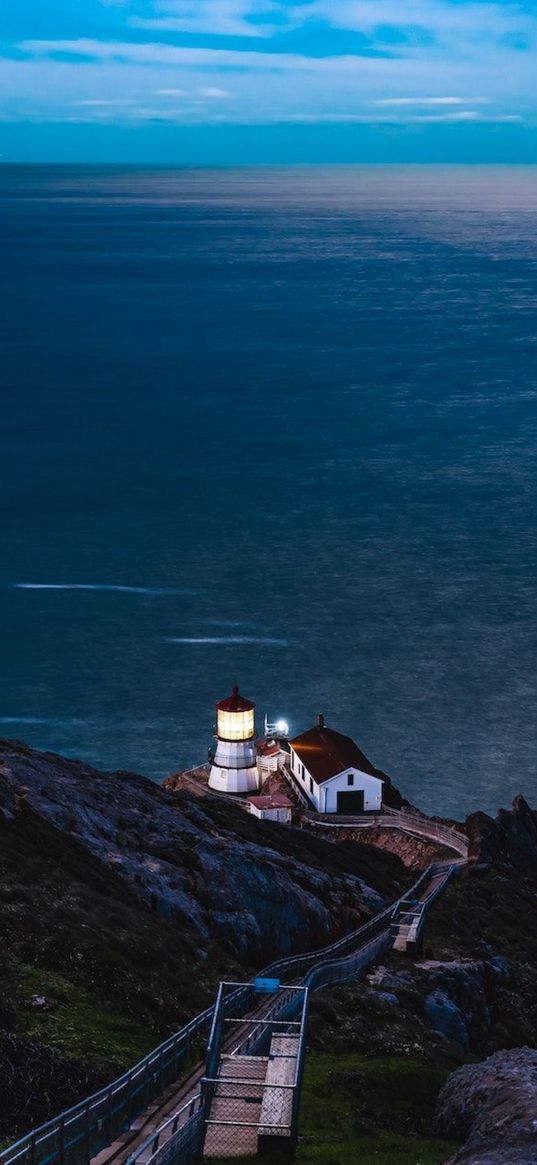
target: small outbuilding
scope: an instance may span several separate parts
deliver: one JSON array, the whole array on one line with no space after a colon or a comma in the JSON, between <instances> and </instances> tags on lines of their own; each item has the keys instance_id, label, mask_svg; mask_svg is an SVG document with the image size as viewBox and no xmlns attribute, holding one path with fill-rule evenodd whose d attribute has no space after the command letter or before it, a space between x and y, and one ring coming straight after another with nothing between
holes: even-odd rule
<instances>
[{"instance_id":1,"label":"small outbuilding","mask_svg":"<svg viewBox=\"0 0 537 1165\"><path fill-rule=\"evenodd\" d=\"M342 815L351 815L381 810L383 783L376 769L351 738L327 727L323 716L319 716L317 725L290 741L290 770L297 784L305 793L316 810L321 813L336 813Z\"/></svg>"},{"instance_id":2,"label":"small outbuilding","mask_svg":"<svg viewBox=\"0 0 537 1165\"><path fill-rule=\"evenodd\" d=\"M257 762L258 770L262 779L272 773L277 771L282 767L284 759L288 756L282 749L279 741L273 738L264 738L257 741Z\"/></svg>"},{"instance_id":3,"label":"small outbuilding","mask_svg":"<svg viewBox=\"0 0 537 1165\"><path fill-rule=\"evenodd\" d=\"M285 824L291 823L292 811L293 805L290 799L283 794L268 794L264 795L251 796L247 800L248 808L251 813L260 819L274 821Z\"/></svg>"}]
</instances>

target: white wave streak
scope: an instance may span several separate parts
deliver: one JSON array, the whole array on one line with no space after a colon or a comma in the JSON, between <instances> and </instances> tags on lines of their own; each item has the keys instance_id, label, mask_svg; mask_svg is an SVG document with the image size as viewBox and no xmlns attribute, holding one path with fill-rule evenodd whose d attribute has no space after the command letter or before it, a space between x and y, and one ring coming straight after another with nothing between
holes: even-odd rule
<instances>
[{"instance_id":1,"label":"white wave streak","mask_svg":"<svg viewBox=\"0 0 537 1165\"><path fill-rule=\"evenodd\" d=\"M288 641L284 639L267 637L241 636L227 636L223 637L172 637L168 641L174 643L192 645L227 645L234 644L238 645L257 644L263 644L269 646L288 646Z\"/></svg>"},{"instance_id":2,"label":"white wave streak","mask_svg":"<svg viewBox=\"0 0 537 1165\"><path fill-rule=\"evenodd\" d=\"M6 716L0 718L0 724L5 725L13 724L30 725L40 725L56 727L59 726L77 726L86 725L87 721L79 719L63 719L34 717Z\"/></svg>"},{"instance_id":3,"label":"white wave streak","mask_svg":"<svg viewBox=\"0 0 537 1165\"><path fill-rule=\"evenodd\" d=\"M194 594L194 591L183 588L131 586L115 584L63 583L37 583L19 582L11 584L13 588L27 590L78 591L113 592L133 594L162 595L175 595Z\"/></svg>"}]
</instances>

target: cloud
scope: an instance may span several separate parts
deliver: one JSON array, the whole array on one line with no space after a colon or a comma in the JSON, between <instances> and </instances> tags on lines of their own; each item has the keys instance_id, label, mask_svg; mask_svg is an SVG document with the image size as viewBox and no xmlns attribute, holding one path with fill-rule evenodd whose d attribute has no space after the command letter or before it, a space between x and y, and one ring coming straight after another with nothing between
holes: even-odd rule
<instances>
[{"instance_id":1,"label":"cloud","mask_svg":"<svg viewBox=\"0 0 537 1165\"><path fill-rule=\"evenodd\" d=\"M200 95L207 98L216 99L227 99L231 97L231 95L229 91L217 87L209 86L204 86L199 89Z\"/></svg>"},{"instance_id":2,"label":"cloud","mask_svg":"<svg viewBox=\"0 0 537 1165\"><path fill-rule=\"evenodd\" d=\"M284 18L289 9L275 0L158 0L156 7L160 15L151 17L130 17L130 27L154 31L184 32L215 36L252 37L261 38L271 36L279 27L270 17Z\"/></svg>"},{"instance_id":3,"label":"cloud","mask_svg":"<svg viewBox=\"0 0 537 1165\"><path fill-rule=\"evenodd\" d=\"M463 110L463 111L441 114L436 114L413 115L406 119L409 123L429 122L479 122L485 124L492 124L521 121L520 117L516 115L499 115L485 116L474 110Z\"/></svg>"},{"instance_id":4,"label":"cloud","mask_svg":"<svg viewBox=\"0 0 537 1165\"><path fill-rule=\"evenodd\" d=\"M484 116L475 110L464 110L445 113L431 114L409 114L402 117L383 115L375 117L370 114L338 113L325 113L321 115L304 112L292 115L285 119L289 121L310 124L322 123L327 124L350 124L387 125L402 125L423 123L476 122L491 124L521 121L520 116L514 115Z\"/></svg>"},{"instance_id":5,"label":"cloud","mask_svg":"<svg viewBox=\"0 0 537 1165\"><path fill-rule=\"evenodd\" d=\"M491 99L480 97L467 97L440 96L436 97L398 97L378 99L372 103L378 106L390 106L394 107L417 106L456 106L470 104L488 104Z\"/></svg>"},{"instance_id":6,"label":"cloud","mask_svg":"<svg viewBox=\"0 0 537 1165\"><path fill-rule=\"evenodd\" d=\"M437 37L454 34L464 38L477 36L482 42L491 38L498 39L508 33L537 33L537 23L533 14L518 4L465 0L455 3L445 0L312 0L308 5L296 7L295 14L323 20L332 27L365 32L378 31L380 36L386 28L426 30Z\"/></svg>"},{"instance_id":7,"label":"cloud","mask_svg":"<svg viewBox=\"0 0 537 1165\"><path fill-rule=\"evenodd\" d=\"M72 40L23 40L17 48L31 56L60 57L72 56L95 61L113 60L118 62L137 63L151 65L179 65L195 67L213 66L217 68L317 72L354 69L358 62L361 67L373 69L378 65L378 59L351 54L334 57L314 57L293 53L278 53L212 48L199 48L172 45L156 42L125 42L105 41L87 38Z\"/></svg>"},{"instance_id":8,"label":"cloud","mask_svg":"<svg viewBox=\"0 0 537 1165\"><path fill-rule=\"evenodd\" d=\"M116 5L114 36L108 31L100 40L88 22L88 35L40 39L22 39L4 47L0 83L2 109L18 119L30 115L71 116L76 104L81 114L123 122L132 118L189 119L197 124L221 119L231 123L265 124L284 121L384 123L397 126L420 120L485 121L536 120L535 54L521 49L521 44L537 44L537 17L510 0L340 0L224 0L130 0L126 6ZM133 12L156 21L179 21L182 30L153 37L132 32ZM278 40L268 41L269 29L279 30ZM262 31L264 42L251 39ZM110 26L110 4L105 27Z\"/></svg>"},{"instance_id":9,"label":"cloud","mask_svg":"<svg viewBox=\"0 0 537 1165\"><path fill-rule=\"evenodd\" d=\"M113 99L82 99L74 103L78 105L92 107L92 106L99 107L118 107L132 105L132 99L121 99L115 98Z\"/></svg>"}]
</instances>

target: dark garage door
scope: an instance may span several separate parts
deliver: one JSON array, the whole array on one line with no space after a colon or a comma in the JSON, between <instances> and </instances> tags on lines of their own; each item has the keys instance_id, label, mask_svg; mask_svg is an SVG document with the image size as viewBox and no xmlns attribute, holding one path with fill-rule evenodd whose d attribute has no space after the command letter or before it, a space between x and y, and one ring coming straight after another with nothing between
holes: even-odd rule
<instances>
[{"instance_id":1,"label":"dark garage door","mask_svg":"<svg viewBox=\"0 0 537 1165\"><path fill-rule=\"evenodd\" d=\"M342 791L337 793L337 813L343 815L350 815L364 813L364 790L359 791Z\"/></svg>"}]
</instances>

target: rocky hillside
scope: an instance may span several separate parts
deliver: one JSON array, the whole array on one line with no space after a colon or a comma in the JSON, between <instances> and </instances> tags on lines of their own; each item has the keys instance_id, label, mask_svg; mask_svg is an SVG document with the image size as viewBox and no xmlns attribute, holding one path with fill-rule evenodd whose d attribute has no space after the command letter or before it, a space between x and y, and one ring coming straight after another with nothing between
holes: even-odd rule
<instances>
[{"instance_id":1,"label":"rocky hillside","mask_svg":"<svg viewBox=\"0 0 537 1165\"><path fill-rule=\"evenodd\" d=\"M452 882L435 904L426 923L424 949L418 960L393 953L361 983L338 987L313 997L310 1012L310 1049L326 1068L324 1094L335 1104L344 1085L349 1100L345 1140L350 1160L365 1160L373 1142L378 1161L395 1165L401 1160L401 1146L384 1149L394 1135L414 1138L414 1162L451 1162L463 1165L537 1165L537 976L537 837L533 848L529 841L536 814L518 797L511 811L503 811L495 821L480 814L469 820L476 863ZM396 1081L401 1095L411 1095L403 1110L393 1099L389 1084ZM338 1144L325 1153L326 1162L347 1160ZM412 1090L421 1072L427 1084L420 1088L419 1103L412 1103ZM384 1079L385 1089L378 1102L375 1093L375 1074ZM474 821L488 823L486 832L471 828ZM487 836L487 850L478 848L478 838ZM348 1063L350 1074L343 1078L341 1064Z\"/></svg>"},{"instance_id":2,"label":"rocky hillside","mask_svg":"<svg viewBox=\"0 0 537 1165\"><path fill-rule=\"evenodd\" d=\"M253 820L236 806L211 798L169 793L143 777L125 773L103 773L76 762L3 740L0 744L0 984L0 1092L11 1096L0 1117L0 1143L111 1078L211 1000L216 982L225 975L245 976L279 955L322 946L361 923L400 893L410 878L398 858L355 843L341 847L297 830Z\"/></svg>"},{"instance_id":3,"label":"rocky hillside","mask_svg":"<svg viewBox=\"0 0 537 1165\"><path fill-rule=\"evenodd\" d=\"M487 865L492 863L517 869L537 871L537 813L531 809L523 796L519 795L514 800L511 810L500 809L494 819L482 812L474 813L467 819L466 828L470 844L469 855L471 860L480 864Z\"/></svg>"},{"instance_id":4,"label":"rocky hillside","mask_svg":"<svg viewBox=\"0 0 537 1165\"><path fill-rule=\"evenodd\" d=\"M445 1137L465 1138L465 1144L452 1160L452 1165L532 1165L537 1159L537 1050L528 1048L496 1053L480 1064L463 1066L451 1075L440 1094L437 1106L435 1124L436 1130Z\"/></svg>"}]
</instances>

